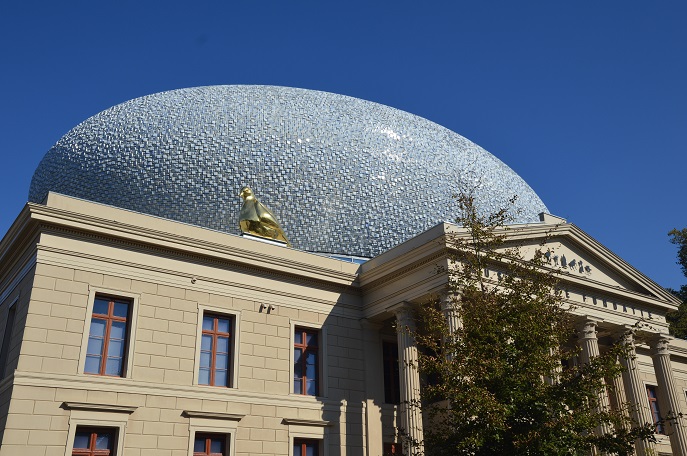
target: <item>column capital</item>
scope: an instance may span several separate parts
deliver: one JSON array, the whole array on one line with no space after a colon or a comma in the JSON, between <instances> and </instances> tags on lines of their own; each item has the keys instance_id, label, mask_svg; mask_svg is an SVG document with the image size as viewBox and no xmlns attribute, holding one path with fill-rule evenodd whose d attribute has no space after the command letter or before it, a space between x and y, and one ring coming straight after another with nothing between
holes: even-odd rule
<instances>
[{"instance_id":1,"label":"column capital","mask_svg":"<svg viewBox=\"0 0 687 456\"><path fill-rule=\"evenodd\" d=\"M576 328L578 332L579 339L597 339L597 331L598 323L604 320L600 319L597 319L586 316L580 321L576 324Z\"/></svg>"},{"instance_id":2,"label":"column capital","mask_svg":"<svg viewBox=\"0 0 687 456\"><path fill-rule=\"evenodd\" d=\"M395 315L398 320L403 320L407 319L412 318L413 308L412 304L406 301L404 301L397 304L387 307L387 311L391 312Z\"/></svg>"},{"instance_id":3,"label":"column capital","mask_svg":"<svg viewBox=\"0 0 687 456\"><path fill-rule=\"evenodd\" d=\"M671 336L664 334L652 334L647 338L650 345L651 351L651 356L662 355L669 355L669 347L670 343L674 338Z\"/></svg>"},{"instance_id":4,"label":"column capital","mask_svg":"<svg viewBox=\"0 0 687 456\"><path fill-rule=\"evenodd\" d=\"M634 347L636 340L635 331L636 333L637 328L633 326L629 325L624 325L619 327L615 333L619 339L624 341L625 343L630 344Z\"/></svg>"},{"instance_id":5,"label":"column capital","mask_svg":"<svg viewBox=\"0 0 687 456\"><path fill-rule=\"evenodd\" d=\"M443 312L452 311L456 311L459 306L460 294L452 292L448 292L442 296L440 300L441 304L441 309Z\"/></svg>"}]
</instances>

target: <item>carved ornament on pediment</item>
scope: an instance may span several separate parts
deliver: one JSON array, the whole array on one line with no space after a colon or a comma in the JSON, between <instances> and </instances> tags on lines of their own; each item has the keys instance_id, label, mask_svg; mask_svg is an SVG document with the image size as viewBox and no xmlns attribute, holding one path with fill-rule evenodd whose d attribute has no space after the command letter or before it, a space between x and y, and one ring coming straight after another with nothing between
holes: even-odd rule
<instances>
[{"instance_id":1,"label":"carved ornament on pediment","mask_svg":"<svg viewBox=\"0 0 687 456\"><path fill-rule=\"evenodd\" d=\"M558 269L565 270L588 276L592 274L593 268L581 258L569 258L563 253L559 254L549 249L544 255L548 264L553 267Z\"/></svg>"}]
</instances>

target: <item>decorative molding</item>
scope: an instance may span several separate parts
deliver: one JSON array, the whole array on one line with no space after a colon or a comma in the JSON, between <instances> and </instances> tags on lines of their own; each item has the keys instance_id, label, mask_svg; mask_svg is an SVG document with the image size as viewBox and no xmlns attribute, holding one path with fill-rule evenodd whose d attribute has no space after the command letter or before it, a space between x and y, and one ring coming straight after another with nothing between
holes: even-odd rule
<instances>
[{"instance_id":1,"label":"decorative molding","mask_svg":"<svg viewBox=\"0 0 687 456\"><path fill-rule=\"evenodd\" d=\"M180 396L211 401L232 402L256 405L270 405L286 407L297 407L309 410L320 410L324 407L333 407L332 410L338 410L341 401L325 398L316 399L312 396L293 395L280 397L273 394L239 391L229 388L201 388L194 386L155 384L116 377L109 377L92 375L80 376L72 374L43 373L20 371L14 371L14 385L62 388L82 390L117 391L121 393L142 394L166 397L176 397Z\"/></svg>"},{"instance_id":2,"label":"decorative molding","mask_svg":"<svg viewBox=\"0 0 687 456\"><path fill-rule=\"evenodd\" d=\"M182 415L188 418L220 419L221 420L236 421L240 421L246 414L235 414L216 412L210 412L187 410L182 411Z\"/></svg>"},{"instance_id":3,"label":"decorative molding","mask_svg":"<svg viewBox=\"0 0 687 456\"><path fill-rule=\"evenodd\" d=\"M111 412L131 414L139 407L133 406L128 406L104 404L100 404L76 402L63 402L62 407L67 410L82 410L98 412Z\"/></svg>"},{"instance_id":4,"label":"decorative molding","mask_svg":"<svg viewBox=\"0 0 687 456\"><path fill-rule=\"evenodd\" d=\"M330 421L320 420L294 419L295 418L282 418L282 424L289 425L313 426L316 427L328 427L333 426L333 422Z\"/></svg>"},{"instance_id":5,"label":"decorative molding","mask_svg":"<svg viewBox=\"0 0 687 456\"><path fill-rule=\"evenodd\" d=\"M161 255L173 260L192 262L203 265L217 265L237 271L249 273L267 278L278 278L296 283L309 283L326 290L339 291L354 288L358 276L320 267L314 268L305 263L253 252L243 249L231 248L215 243L195 241L181 236L176 238L164 233L153 232L159 236L154 238L152 233L139 234L143 239L126 238L120 234L104 233L46 222L40 224L41 229L47 232L61 233L75 239L90 239L104 245L115 247L125 247L144 253ZM177 244L173 246L155 244L159 241ZM316 277L298 274L290 271L303 271ZM245 259L253 263L256 258L264 265L249 264ZM201 250L203 252L189 252L189 248ZM276 264L284 270L269 267Z\"/></svg>"},{"instance_id":6,"label":"decorative molding","mask_svg":"<svg viewBox=\"0 0 687 456\"><path fill-rule=\"evenodd\" d=\"M40 246L39 253L53 254L72 257L93 262L115 264L119 267L135 269L142 271L149 271L153 273L185 278L186 276L176 271L145 264L120 261L115 262L112 258L108 258L87 254L83 252L75 252L49 246ZM194 276L197 281L215 285L232 287L243 290L249 290L250 294L244 295L245 299L253 299L254 293L261 293L274 296L275 292L273 288L258 287L248 282L242 282L225 280L214 277ZM279 296L280 300L273 303L284 303L283 298L291 298L299 302L307 301L332 308L336 306L351 308L359 310L359 307L339 302L334 302L310 296L304 296L300 294L282 292ZM341 287L335 290L322 287L316 288L321 291L332 291L341 292L358 297L360 293L355 284L347 287ZM57 265L74 268L77 262L66 263L52 259L43 258L38 260L41 263ZM184 284L186 288L198 291L215 293L212 289L195 284L194 288ZM141 280L144 276L140 274L136 276L128 273L127 277ZM112 275L113 271L100 268L96 271ZM164 285L180 286L177 282L166 281ZM243 271L236 269L231 269L232 272L242 273ZM275 279L275 277L264 277L268 279ZM263 298L262 301L268 302Z\"/></svg>"},{"instance_id":7,"label":"decorative molding","mask_svg":"<svg viewBox=\"0 0 687 456\"><path fill-rule=\"evenodd\" d=\"M158 217L168 223L186 225L202 234L209 231L220 234L231 242L206 239L195 235L191 237L153 228L104 218L61 208L32 203L27 203L27 223L32 222L37 225L37 231L49 230L60 231L77 238L87 237L110 244L115 243L139 249L172 252L175 256L199 260L203 263L212 262L241 264L249 268L276 273L274 267L257 265L256 261L283 268L278 273L289 276L304 277L291 271L302 271L317 277L309 277L312 281L321 283L342 282L347 284L356 280L357 272L346 272L335 265L331 267L314 266L308 261L301 261L274 254L254 251L241 245L244 241L232 242L240 236ZM145 218L157 218L148 214L139 214ZM300 254L308 253L294 250Z\"/></svg>"}]
</instances>

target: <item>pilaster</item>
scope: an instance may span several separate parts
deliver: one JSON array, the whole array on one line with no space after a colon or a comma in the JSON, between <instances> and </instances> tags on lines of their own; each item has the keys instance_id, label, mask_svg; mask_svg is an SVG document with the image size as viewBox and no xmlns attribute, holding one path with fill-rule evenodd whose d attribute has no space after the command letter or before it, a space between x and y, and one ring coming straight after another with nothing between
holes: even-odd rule
<instances>
[{"instance_id":1,"label":"pilaster","mask_svg":"<svg viewBox=\"0 0 687 456\"><path fill-rule=\"evenodd\" d=\"M635 342L634 334L629 328L623 336L624 343L628 345L629 349L626 357L621 357L619 360L624 369L623 375L623 382L627 399L631 406L631 417L636 425L640 425L653 422L652 415L649 409L646 390L640 378L636 356ZM653 443L642 440L637 440L635 447L638 456L649 456L655 453Z\"/></svg>"},{"instance_id":2,"label":"pilaster","mask_svg":"<svg viewBox=\"0 0 687 456\"><path fill-rule=\"evenodd\" d=\"M598 357L600 353L598 341L597 328L597 321L589 318L586 318L578 327L578 342L581 348L580 358L583 364L589 364L593 357ZM604 385L598 393L598 411L607 411L610 407L607 390ZM596 428L595 432L599 435L604 435L612 432L612 428L608 423L604 423Z\"/></svg>"},{"instance_id":3,"label":"pilaster","mask_svg":"<svg viewBox=\"0 0 687 456\"><path fill-rule=\"evenodd\" d=\"M680 412L679 399L675 389L675 383L671 366L669 349L670 337L663 335L657 335L650 341L651 347L651 354L658 386L659 397L662 398L667 410L664 407L662 411L663 415L661 418L672 417L677 417ZM669 436L673 453L676 456L687 456L687 430L679 418L667 419L664 424L666 432Z\"/></svg>"}]
</instances>

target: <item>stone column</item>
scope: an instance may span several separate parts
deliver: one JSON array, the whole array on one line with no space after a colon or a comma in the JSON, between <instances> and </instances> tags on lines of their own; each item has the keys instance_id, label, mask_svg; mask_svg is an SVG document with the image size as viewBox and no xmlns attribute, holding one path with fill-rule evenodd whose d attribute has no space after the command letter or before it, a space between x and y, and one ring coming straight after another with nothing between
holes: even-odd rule
<instances>
[{"instance_id":1,"label":"stone column","mask_svg":"<svg viewBox=\"0 0 687 456\"><path fill-rule=\"evenodd\" d=\"M458 308L459 304L458 301L459 297L455 294L449 293L442 298L441 303L441 309L446 319L448 327L448 336L449 340L454 337L455 332L463 327L462 320L459 314ZM452 361L454 357L453 353L448 352L446 356L446 360Z\"/></svg>"},{"instance_id":2,"label":"stone column","mask_svg":"<svg viewBox=\"0 0 687 456\"><path fill-rule=\"evenodd\" d=\"M597 333L597 322L591 319L587 318L578 326L578 342L581 348L580 361L584 364L588 364L592 359L600 355ZM599 411L607 411L610 407L607 391L604 386L598 393L598 407ZM607 422L599 426L596 430L597 435L603 435L612 432L612 428Z\"/></svg>"},{"instance_id":3,"label":"stone column","mask_svg":"<svg viewBox=\"0 0 687 456\"><path fill-rule=\"evenodd\" d=\"M462 321L458 312L459 306L459 296L450 292L441 299L441 309L446 318L450 335L463 327Z\"/></svg>"},{"instance_id":4,"label":"stone column","mask_svg":"<svg viewBox=\"0 0 687 456\"><path fill-rule=\"evenodd\" d=\"M661 410L663 416L660 418L665 418L669 416L677 416L680 412L679 399L675 388L675 384L670 362L669 344L670 338L664 335L658 335L651 340L651 354L658 386L658 393L667 408ZM687 430L684 424L678 418L673 420L667 420L664 424L666 432L670 438L673 455L678 456L687 456Z\"/></svg>"},{"instance_id":5,"label":"stone column","mask_svg":"<svg viewBox=\"0 0 687 456\"><path fill-rule=\"evenodd\" d=\"M418 352L413 333L415 329L415 322L410 305L405 302L391 309L396 314L400 377L400 426L412 441L419 443L419 446L411 447L404 441L403 446L405 455L423 454L423 434L422 417L420 407L420 380L418 368Z\"/></svg>"},{"instance_id":6,"label":"stone column","mask_svg":"<svg viewBox=\"0 0 687 456\"><path fill-rule=\"evenodd\" d=\"M612 379L612 393L611 397L612 401L612 406L616 410L621 410L627 402L625 395L624 385L623 384L622 375L618 375Z\"/></svg>"},{"instance_id":7,"label":"stone column","mask_svg":"<svg viewBox=\"0 0 687 456\"><path fill-rule=\"evenodd\" d=\"M653 422L652 416L649 408L646 390L639 376L638 365L636 358L636 352L634 342L634 334L629 330L623 335L624 343L628 344L630 348L627 357L621 357L620 362L624 369L622 376L627 399L631 406L631 417L635 424L640 425ZM654 445L648 441L636 440L636 452L638 456L654 455Z\"/></svg>"}]
</instances>

